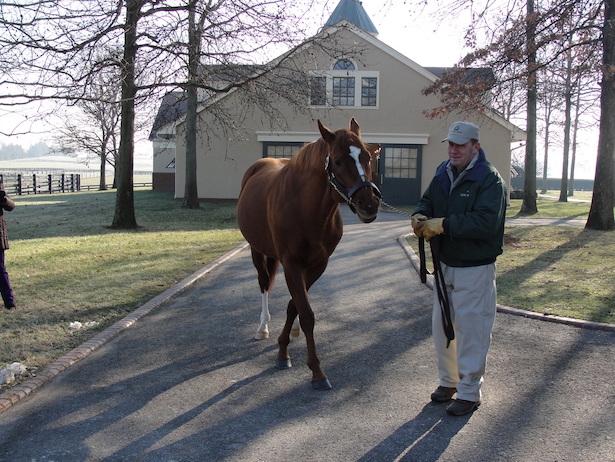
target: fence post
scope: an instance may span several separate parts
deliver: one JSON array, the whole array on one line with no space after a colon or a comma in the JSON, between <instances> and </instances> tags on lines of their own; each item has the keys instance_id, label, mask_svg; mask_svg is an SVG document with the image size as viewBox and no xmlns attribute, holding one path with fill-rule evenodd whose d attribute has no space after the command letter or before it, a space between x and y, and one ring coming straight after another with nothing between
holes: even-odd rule
<instances>
[{"instance_id":1,"label":"fence post","mask_svg":"<svg viewBox=\"0 0 615 462\"><path fill-rule=\"evenodd\" d=\"M74 174L70 174L70 191L73 192L75 191L75 185L74 178Z\"/></svg>"},{"instance_id":2,"label":"fence post","mask_svg":"<svg viewBox=\"0 0 615 462\"><path fill-rule=\"evenodd\" d=\"M34 174L32 175L33 183L33 194L37 194L37 185L36 174Z\"/></svg>"},{"instance_id":3,"label":"fence post","mask_svg":"<svg viewBox=\"0 0 615 462\"><path fill-rule=\"evenodd\" d=\"M52 174L48 174L48 186L49 194L52 194L53 190L52 185Z\"/></svg>"},{"instance_id":4,"label":"fence post","mask_svg":"<svg viewBox=\"0 0 615 462\"><path fill-rule=\"evenodd\" d=\"M65 175L63 172L61 175L61 192L64 193L65 191Z\"/></svg>"},{"instance_id":5,"label":"fence post","mask_svg":"<svg viewBox=\"0 0 615 462\"><path fill-rule=\"evenodd\" d=\"M81 189L80 183L80 179L81 175L80 174L76 174L77 191L80 191Z\"/></svg>"},{"instance_id":6,"label":"fence post","mask_svg":"<svg viewBox=\"0 0 615 462\"><path fill-rule=\"evenodd\" d=\"M22 195L22 176L23 175L19 174L17 176L17 193L18 195Z\"/></svg>"}]
</instances>

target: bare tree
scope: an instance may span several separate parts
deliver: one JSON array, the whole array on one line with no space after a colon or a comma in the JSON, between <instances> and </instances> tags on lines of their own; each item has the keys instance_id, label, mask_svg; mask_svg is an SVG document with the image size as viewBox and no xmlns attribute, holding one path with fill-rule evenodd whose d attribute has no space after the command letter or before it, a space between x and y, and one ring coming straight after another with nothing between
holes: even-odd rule
<instances>
[{"instance_id":1,"label":"bare tree","mask_svg":"<svg viewBox=\"0 0 615 462\"><path fill-rule=\"evenodd\" d=\"M538 212L536 201L537 197L536 190L536 145L537 95L536 30L538 16L535 13L534 4L534 0L527 0L526 30L525 35L526 43L527 65L527 106L526 131L527 135L525 155L524 195L520 211L521 215L530 215Z\"/></svg>"},{"instance_id":2,"label":"bare tree","mask_svg":"<svg viewBox=\"0 0 615 462\"><path fill-rule=\"evenodd\" d=\"M118 172L117 183L116 204L112 227L117 228L137 228L134 206L133 175L134 145L135 99L137 92L137 88L135 80L135 63L137 51L137 29L142 9L145 2L141 0L126 0L126 17L124 27L123 57L121 61L121 111L119 157L116 166Z\"/></svg>"},{"instance_id":3,"label":"bare tree","mask_svg":"<svg viewBox=\"0 0 615 462\"><path fill-rule=\"evenodd\" d=\"M100 169L99 190L106 190L106 168L108 163L115 170L115 161L118 155L116 141L119 134L119 127L120 109L118 101L120 89L120 81L114 67L100 71L87 90L88 99L78 101L72 110L67 111L63 126L58 128L58 134L55 138L58 145L65 150L70 150L74 152L83 152L99 160Z\"/></svg>"},{"instance_id":4,"label":"bare tree","mask_svg":"<svg viewBox=\"0 0 615 462\"><path fill-rule=\"evenodd\" d=\"M568 49L566 53L566 63L564 89L564 102L565 106L564 113L565 117L564 126L564 136L563 151L562 172L560 190L559 202L567 202L568 180L569 159L570 147L570 137L572 125L572 101L573 85L572 81L573 63L572 50Z\"/></svg>"},{"instance_id":5,"label":"bare tree","mask_svg":"<svg viewBox=\"0 0 615 462\"><path fill-rule=\"evenodd\" d=\"M469 43L474 50L458 63L460 69L478 65L491 67L497 76L502 77L501 69L513 63L522 65L523 71L516 75L503 77L509 79L524 81L527 91L527 138L525 164L525 188L521 214L531 214L536 212L536 106L535 73L542 68L551 66L572 50L584 47L595 49L600 46L608 47L607 26L600 31L600 19L604 10L609 8L609 3L598 0L585 0L543 1L537 2L530 0L518 1L507 2L498 22L499 27L492 27L493 34L489 36L486 45L478 48L476 40ZM491 88L479 87L475 93L460 85L457 76L451 75L449 79L441 79L426 91L443 95L441 107L432 109L432 114L442 114L454 109L473 111L488 110L476 95L488 90L496 91L502 86L502 78ZM453 0L444 3L447 8L474 5L471 0ZM477 24L485 18L485 10L476 15L469 29L476 30ZM604 96L608 95L607 80L603 78L602 91ZM603 183L612 189L612 176ZM602 176L609 174L612 168L600 172ZM485 7L488 11L493 4L485 1ZM598 206L601 215L607 209ZM601 129L611 130L607 123ZM536 53L542 51L539 61ZM609 221L608 215L604 220Z\"/></svg>"},{"instance_id":6,"label":"bare tree","mask_svg":"<svg viewBox=\"0 0 615 462\"><path fill-rule=\"evenodd\" d=\"M195 90L199 88L209 97L242 88L251 101L266 101L258 90L264 86L274 88L265 76L271 67L248 73L223 85L210 85L202 76L196 77L204 56L209 59L209 65L220 65L229 69L267 57L267 47L292 44L303 33L297 25L306 21L286 21L293 6L282 0L238 1L220 0L174 0L166 2L155 0L76 0L72 2L57 0L40 0L24 4L4 2L0 4L0 25L11 33L0 36L0 43L6 51L0 76L14 90L0 97L1 104L27 104L40 99L65 102L90 101L94 99L86 90L100 70L109 65L118 65L97 57L97 49L120 46L124 53L119 61L121 89L120 96L121 111L119 153L115 161L117 189L115 212L112 226L118 228L133 228L137 226L134 207L133 186L133 170L135 127L135 105L138 100L154 97L160 91L176 88L188 89L191 96L191 114L196 114ZM197 198L194 177L196 170L192 165L187 184L190 188L188 198ZM190 153L195 151L195 124L189 121Z\"/></svg>"},{"instance_id":7,"label":"bare tree","mask_svg":"<svg viewBox=\"0 0 615 462\"><path fill-rule=\"evenodd\" d=\"M550 145L552 141L551 136L552 128L554 121L554 114L559 103L559 93L556 91L553 73L543 68L541 75L541 84L540 86L542 90L539 94L539 103L541 107L543 116L542 120L544 128L543 132L544 150L542 171L543 179L543 186L541 191L544 195L547 191L548 166Z\"/></svg>"},{"instance_id":8,"label":"bare tree","mask_svg":"<svg viewBox=\"0 0 615 462\"><path fill-rule=\"evenodd\" d=\"M615 105L615 0L604 0L604 19L602 31L602 70L600 131L598 145L598 154L591 206L586 226L587 229L608 230L615 230L615 219L613 209L615 201L615 114L612 109Z\"/></svg>"}]
</instances>

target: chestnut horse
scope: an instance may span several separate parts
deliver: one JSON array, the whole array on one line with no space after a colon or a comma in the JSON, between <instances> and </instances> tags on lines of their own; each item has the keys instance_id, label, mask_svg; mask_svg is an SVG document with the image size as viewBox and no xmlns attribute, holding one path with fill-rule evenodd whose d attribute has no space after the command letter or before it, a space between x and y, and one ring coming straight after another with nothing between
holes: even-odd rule
<instances>
[{"instance_id":1,"label":"chestnut horse","mask_svg":"<svg viewBox=\"0 0 615 462\"><path fill-rule=\"evenodd\" d=\"M333 132L317 121L322 138L302 147L292 159L263 158L254 163L246 172L242 181L237 210L239 228L251 247L252 259L257 271L262 298L261 324L256 338L268 338L268 292L271 288L278 265L281 261L291 298L288 304L286 322L278 339L279 349L277 359L277 368L292 367L288 350L291 329L297 315L307 343L308 365L312 372L312 388L322 390L331 389L331 384L321 369L316 351L313 333L315 318L306 293L324 271L331 255L342 237L343 226L338 204L345 201L362 222L369 223L376 218L380 202L380 191L371 181L371 155L360 137L360 129L353 117L349 129L341 129Z\"/></svg>"}]
</instances>

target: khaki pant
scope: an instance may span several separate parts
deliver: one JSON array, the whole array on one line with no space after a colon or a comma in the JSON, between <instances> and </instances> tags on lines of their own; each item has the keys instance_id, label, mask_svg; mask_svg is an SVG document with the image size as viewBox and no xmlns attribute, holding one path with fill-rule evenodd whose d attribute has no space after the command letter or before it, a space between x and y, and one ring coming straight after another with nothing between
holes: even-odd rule
<instances>
[{"instance_id":1,"label":"khaki pant","mask_svg":"<svg viewBox=\"0 0 615 462\"><path fill-rule=\"evenodd\" d=\"M451 307L451 315L456 337L446 348L447 340L442 325L441 310L436 291L434 286L434 297L432 323L432 330L436 351L440 386L457 387L457 398L470 401L479 401L481 397L481 388L496 310L495 263L473 267L451 267L441 264Z\"/></svg>"}]
</instances>

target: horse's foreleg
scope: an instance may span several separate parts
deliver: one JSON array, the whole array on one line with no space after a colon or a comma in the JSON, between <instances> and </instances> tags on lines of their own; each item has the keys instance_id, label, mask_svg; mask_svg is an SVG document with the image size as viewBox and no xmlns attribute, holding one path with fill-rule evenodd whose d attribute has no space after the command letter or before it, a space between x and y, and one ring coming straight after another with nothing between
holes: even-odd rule
<instances>
[{"instance_id":1,"label":"horse's foreleg","mask_svg":"<svg viewBox=\"0 0 615 462\"><path fill-rule=\"evenodd\" d=\"M308 358L307 363L312 372L312 385L314 389L325 390L331 389L331 385L320 367L320 363L317 357L313 331L314 331L315 318L307 297L307 288L316 280L310 277L307 287L303 272L299 267L286 262L284 263L286 281L299 317L299 321L306 338Z\"/></svg>"},{"instance_id":2,"label":"horse's foreleg","mask_svg":"<svg viewBox=\"0 0 615 462\"><path fill-rule=\"evenodd\" d=\"M262 302L260 320L260 324L255 335L254 339L260 340L269 338L269 333L268 324L271 318L270 313L268 307L268 291L263 291L262 296Z\"/></svg>"}]
</instances>

